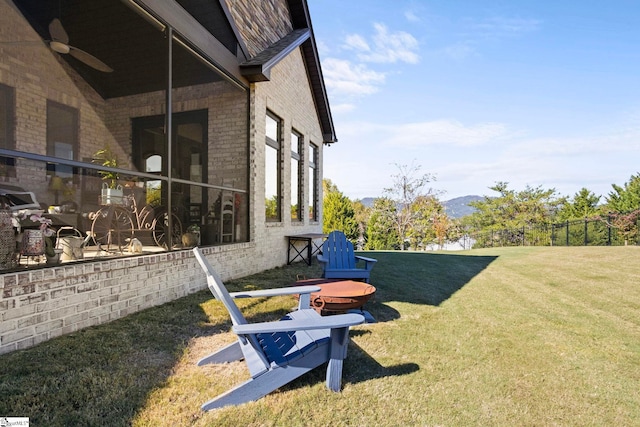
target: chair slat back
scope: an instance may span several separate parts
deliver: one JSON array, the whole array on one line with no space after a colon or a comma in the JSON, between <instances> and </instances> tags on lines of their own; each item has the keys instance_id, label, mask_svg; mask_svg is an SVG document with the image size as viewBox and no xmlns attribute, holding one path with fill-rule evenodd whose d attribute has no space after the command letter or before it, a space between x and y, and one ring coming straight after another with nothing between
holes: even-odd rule
<instances>
[{"instance_id":1,"label":"chair slat back","mask_svg":"<svg viewBox=\"0 0 640 427\"><path fill-rule=\"evenodd\" d=\"M240 325L248 323L228 292L221 279L197 246L193 251L198 262L206 273L208 286L214 297L223 303L229 314L234 325ZM248 368L253 377L261 374L269 369L270 362L265 354L257 336L253 334L243 336L239 336L238 340Z\"/></svg>"},{"instance_id":2,"label":"chair slat back","mask_svg":"<svg viewBox=\"0 0 640 427\"><path fill-rule=\"evenodd\" d=\"M234 325L239 325L248 323L228 292L221 279L217 273L206 258L202 253L199 248L195 247L193 251L198 262L206 273L208 287L216 299L222 302L229 314Z\"/></svg>"},{"instance_id":3,"label":"chair slat back","mask_svg":"<svg viewBox=\"0 0 640 427\"><path fill-rule=\"evenodd\" d=\"M329 260L328 265L328 269L351 269L355 268L355 258L353 244L346 238L345 234L340 231L332 231L323 244L322 250L322 254Z\"/></svg>"}]
</instances>

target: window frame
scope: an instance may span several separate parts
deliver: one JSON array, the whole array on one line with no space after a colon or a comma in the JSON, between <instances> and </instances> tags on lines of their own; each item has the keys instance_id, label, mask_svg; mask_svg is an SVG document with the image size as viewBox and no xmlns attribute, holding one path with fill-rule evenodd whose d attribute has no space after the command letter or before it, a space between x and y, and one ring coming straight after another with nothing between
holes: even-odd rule
<instances>
[{"instance_id":1,"label":"window frame","mask_svg":"<svg viewBox=\"0 0 640 427\"><path fill-rule=\"evenodd\" d=\"M283 120L273 112L267 110L265 122L265 154L264 158L265 170L265 218L266 222L282 222L282 146L283 124ZM267 188L266 182L268 177L267 152L269 148L276 149L276 191L276 197L275 216L268 216L267 207L267 196L266 192ZM267 129L269 119L270 119L276 122L276 141L268 134Z\"/></svg>"},{"instance_id":2,"label":"window frame","mask_svg":"<svg viewBox=\"0 0 640 427\"><path fill-rule=\"evenodd\" d=\"M319 198L319 171L318 166L319 146L310 141L308 145L309 153L308 157L309 165L309 220L312 222L318 222L319 220L318 210Z\"/></svg>"},{"instance_id":3,"label":"window frame","mask_svg":"<svg viewBox=\"0 0 640 427\"><path fill-rule=\"evenodd\" d=\"M290 208L292 222L304 222L303 211L303 190L304 178L303 180L304 171L303 158L301 153L304 146L304 138L302 134L293 129L291 131L291 210ZM293 208L294 204L294 184L296 184L297 190L295 195L297 203L297 207L295 211L296 217L293 216L294 212ZM294 171L294 162L297 167ZM294 140L296 145L294 148Z\"/></svg>"}]
</instances>

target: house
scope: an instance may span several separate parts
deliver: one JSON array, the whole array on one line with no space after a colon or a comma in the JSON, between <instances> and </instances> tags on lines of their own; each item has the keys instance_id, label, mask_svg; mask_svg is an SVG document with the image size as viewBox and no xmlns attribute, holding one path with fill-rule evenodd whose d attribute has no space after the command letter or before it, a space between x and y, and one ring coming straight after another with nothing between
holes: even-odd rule
<instances>
[{"instance_id":1,"label":"house","mask_svg":"<svg viewBox=\"0 0 640 427\"><path fill-rule=\"evenodd\" d=\"M33 194L56 230L73 230L83 236L83 255L51 267L32 257L10 258L16 246L7 211L0 212L0 353L28 347L50 338L121 317L206 287L189 247L197 243L224 278L240 277L287 263L287 235L321 232L322 147L337 141L319 61L306 0L128 0L56 1L8 0L0 4L0 183ZM132 239L141 241L142 253L129 247Z\"/></svg>"}]
</instances>

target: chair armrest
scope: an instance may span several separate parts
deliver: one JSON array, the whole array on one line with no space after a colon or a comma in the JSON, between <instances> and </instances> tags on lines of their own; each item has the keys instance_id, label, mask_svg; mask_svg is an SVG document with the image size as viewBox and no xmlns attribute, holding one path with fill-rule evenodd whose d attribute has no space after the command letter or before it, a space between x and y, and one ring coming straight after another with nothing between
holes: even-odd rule
<instances>
[{"instance_id":1,"label":"chair armrest","mask_svg":"<svg viewBox=\"0 0 640 427\"><path fill-rule=\"evenodd\" d=\"M374 263L377 262L377 259L370 258L362 256L355 255L357 256L354 257L358 260L362 260L362 261Z\"/></svg>"},{"instance_id":2,"label":"chair armrest","mask_svg":"<svg viewBox=\"0 0 640 427\"><path fill-rule=\"evenodd\" d=\"M356 260L356 262L360 261L364 261L365 265L364 264L365 270L370 271L373 267L377 261L376 259L366 257L362 256L355 256Z\"/></svg>"},{"instance_id":3,"label":"chair armrest","mask_svg":"<svg viewBox=\"0 0 640 427\"><path fill-rule=\"evenodd\" d=\"M239 335L249 334L268 333L283 332L303 330L330 329L348 327L364 323L365 319L362 315L353 313L337 315L308 319L294 320L287 320L271 322L265 322L249 324L235 325L232 328L233 332Z\"/></svg>"},{"instance_id":4,"label":"chair armrest","mask_svg":"<svg viewBox=\"0 0 640 427\"><path fill-rule=\"evenodd\" d=\"M317 257L318 262L325 264L327 264L329 262L328 258L325 258L323 254L318 254Z\"/></svg>"},{"instance_id":5,"label":"chair armrest","mask_svg":"<svg viewBox=\"0 0 640 427\"><path fill-rule=\"evenodd\" d=\"M310 286L295 286L284 288L278 288L261 290L247 291L243 291L230 293L232 298L255 298L279 296L285 295L306 294L317 292L322 289L318 286L308 285Z\"/></svg>"}]
</instances>

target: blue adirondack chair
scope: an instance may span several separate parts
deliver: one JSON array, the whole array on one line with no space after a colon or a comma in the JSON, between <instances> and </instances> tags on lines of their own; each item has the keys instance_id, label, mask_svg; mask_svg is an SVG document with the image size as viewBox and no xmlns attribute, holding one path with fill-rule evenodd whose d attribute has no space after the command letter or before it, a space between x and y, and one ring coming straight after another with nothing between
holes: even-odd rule
<instances>
[{"instance_id":1,"label":"blue adirondack chair","mask_svg":"<svg viewBox=\"0 0 640 427\"><path fill-rule=\"evenodd\" d=\"M346 237L344 233L340 231L332 231L324 242L321 249L321 253L316 257L323 267L323 278L352 279L362 279L367 283L369 283L370 272L377 261L376 259L355 255L353 245ZM365 262L363 267L358 266L359 262Z\"/></svg>"},{"instance_id":2,"label":"blue adirondack chair","mask_svg":"<svg viewBox=\"0 0 640 427\"><path fill-rule=\"evenodd\" d=\"M229 405L236 405L256 400L275 390L327 361L326 386L333 391L340 391L343 361L346 356L349 339L349 327L364 322L364 316L357 314L348 314L322 317L309 306L311 292L317 292L320 288L316 286L308 286L229 293L220 278L199 249L193 248L196 258L206 274L209 289L217 300L223 303L230 315L233 324L232 329L239 339L197 362L199 366L210 363L226 363L244 359L250 372L251 378L202 405L204 411ZM289 294L300 294L298 309L290 313L280 321L257 323L248 323L232 299L251 297L261 298Z\"/></svg>"}]
</instances>

